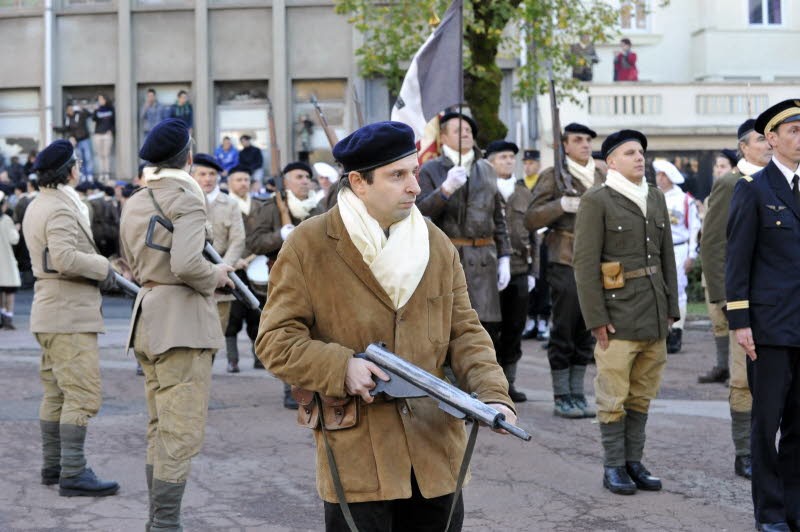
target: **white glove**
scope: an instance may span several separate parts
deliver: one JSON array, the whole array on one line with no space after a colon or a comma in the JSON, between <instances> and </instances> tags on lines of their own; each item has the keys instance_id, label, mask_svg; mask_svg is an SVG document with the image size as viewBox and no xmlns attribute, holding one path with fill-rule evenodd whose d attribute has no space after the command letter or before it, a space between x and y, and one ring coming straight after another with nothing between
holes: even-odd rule
<instances>
[{"instance_id":1,"label":"white glove","mask_svg":"<svg viewBox=\"0 0 800 532\"><path fill-rule=\"evenodd\" d=\"M511 274L510 273L510 256L505 256L498 259L498 281L497 283L498 291L503 291L508 285L510 281Z\"/></svg>"},{"instance_id":2,"label":"white glove","mask_svg":"<svg viewBox=\"0 0 800 532\"><path fill-rule=\"evenodd\" d=\"M461 166L454 166L447 172L447 177L440 187L448 197L465 184L467 180L467 173L465 168Z\"/></svg>"},{"instance_id":3,"label":"white glove","mask_svg":"<svg viewBox=\"0 0 800 532\"><path fill-rule=\"evenodd\" d=\"M280 230L280 234L281 238L285 241L288 237L291 232L296 228L293 224L288 224L283 226L282 226Z\"/></svg>"},{"instance_id":4,"label":"white glove","mask_svg":"<svg viewBox=\"0 0 800 532\"><path fill-rule=\"evenodd\" d=\"M532 275L528 275L527 277L528 285L528 292L530 292L535 288L536 284L536 279Z\"/></svg>"},{"instance_id":5,"label":"white glove","mask_svg":"<svg viewBox=\"0 0 800 532\"><path fill-rule=\"evenodd\" d=\"M579 207L580 201L580 197L572 196L561 196L560 202L562 209L567 213L576 213Z\"/></svg>"}]
</instances>

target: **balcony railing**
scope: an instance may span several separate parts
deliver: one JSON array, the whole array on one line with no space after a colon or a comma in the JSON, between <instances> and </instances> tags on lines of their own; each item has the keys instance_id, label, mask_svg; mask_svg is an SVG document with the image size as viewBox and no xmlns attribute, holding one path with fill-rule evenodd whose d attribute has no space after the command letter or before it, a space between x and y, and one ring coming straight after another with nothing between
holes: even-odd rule
<instances>
[{"instance_id":1,"label":"balcony railing","mask_svg":"<svg viewBox=\"0 0 800 532\"><path fill-rule=\"evenodd\" d=\"M28 10L40 8L44 5L42 0L0 0L0 11L15 11Z\"/></svg>"}]
</instances>

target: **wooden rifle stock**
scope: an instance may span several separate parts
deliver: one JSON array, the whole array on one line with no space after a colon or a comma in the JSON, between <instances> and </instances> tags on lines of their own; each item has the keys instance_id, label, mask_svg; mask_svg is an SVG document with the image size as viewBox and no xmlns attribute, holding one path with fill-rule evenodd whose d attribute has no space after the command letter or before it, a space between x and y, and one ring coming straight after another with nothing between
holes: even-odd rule
<instances>
[{"instance_id":1,"label":"wooden rifle stock","mask_svg":"<svg viewBox=\"0 0 800 532\"><path fill-rule=\"evenodd\" d=\"M553 166L555 182L561 193L567 195L576 195L569 172L564 172L564 155L560 121L560 115L557 100L552 68L552 62L548 60L547 65L553 136L554 162Z\"/></svg>"},{"instance_id":2,"label":"wooden rifle stock","mask_svg":"<svg viewBox=\"0 0 800 532\"><path fill-rule=\"evenodd\" d=\"M365 122L362 108L361 104L356 87L352 84L353 99L357 117L358 127L360 128L364 126Z\"/></svg>"},{"instance_id":3,"label":"wooden rifle stock","mask_svg":"<svg viewBox=\"0 0 800 532\"><path fill-rule=\"evenodd\" d=\"M278 145L272 104L270 99L267 96L269 130L270 140L270 169L276 188L275 195L275 199L279 212L282 226L293 224L292 223L291 217L285 201L284 201L282 188L280 185L281 181L281 158L280 149Z\"/></svg>"},{"instance_id":4,"label":"wooden rifle stock","mask_svg":"<svg viewBox=\"0 0 800 532\"><path fill-rule=\"evenodd\" d=\"M335 133L328 123L326 118L320 106L316 96L312 95L310 100L315 109L318 118L322 126L331 148L332 150L338 141L338 139Z\"/></svg>"}]
</instances>

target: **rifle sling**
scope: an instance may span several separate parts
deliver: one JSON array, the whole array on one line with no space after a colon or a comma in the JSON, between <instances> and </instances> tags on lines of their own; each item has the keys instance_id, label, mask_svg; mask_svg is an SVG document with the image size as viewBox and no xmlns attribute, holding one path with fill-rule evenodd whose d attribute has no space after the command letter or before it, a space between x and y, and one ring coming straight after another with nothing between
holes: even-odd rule
<instances>
[{"instance_id":1,"label":"rifle sling","mask_svg":"<svg viewBox=\"0 0 800 532\"><path fill-rule=\"evenodd\" d=\"M448 519L444 532L448 532L449 530L454 511L458 501L462 495L461 491L464 482L476 441L479 425L478 420L473 420L467 444L464 452L457 482L449 512Z\"/></svg>"}]
</instances>

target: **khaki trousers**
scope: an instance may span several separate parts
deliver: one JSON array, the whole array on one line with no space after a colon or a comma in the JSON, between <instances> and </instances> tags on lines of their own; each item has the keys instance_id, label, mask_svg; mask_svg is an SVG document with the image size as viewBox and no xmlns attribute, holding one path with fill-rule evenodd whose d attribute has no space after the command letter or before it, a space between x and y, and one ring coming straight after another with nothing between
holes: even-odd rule
<instances>
[{"instance_id":1,"label":"khaki trousers","mask_svg":"<svg viewBox=\"0 0 800 532\"><path fill-rule=\"evenodd\" d=\"M224 335L227 328L230 316L232 301L228 300L229 301L217 301L218 312L220 319L222 334Z\"/></svg>"},{"instance_id":2,"label":"khaki trousers","mask_svg":"<svg viewBox=\"0 0 800 532\"><path fill-rule=\"evenodd\" d=\"M738 344L734 333L730 331L729 338L730 351L729 360L729 368L730 372L729 387L729 402L731 411L738 412L750 412L752 409L752 397L748 383L746 362L747 356L743 348Z\"/></svg>"},{"instance_id":3,"label":"khaki trousers","mask_svg":"<svg viewBox=\"0 0 800 532\"><path fill-rule=\"evenodd\" d=\"M712 329L714 337L722 337L727 335L729 331L727 319L723 311L726 304L725 301L715 303L711 303L709 300L708 290L705 290L705 299L710 320L712 324Z\"/></svg>"},{"instance_id":4,"label":"khaki trousers","mask_svg":"<svg viewBox=\"0 0 800 532\"><path fill-rule=\"evenodd\" d=\"M185 482L190 471L191 459L198 454L203 442L207 416L211 371L211 349L174 348L155 356L147 351L147 334L143 327L137 327L134 339L134 349L136 357L144 372L146 399L149 419L147 431L147 450L146 463L153 466L153 479L175 483Z\"/></svg>"},{"instance_id":5,"label":"khaki trousers","mask_svg":"<svg viewBox=\"0 0 800 532\"><path fill-rule=\"evenodd\" d=\"M43 386L43 395L39 412L40 420L82 426L87 426L90 418L96 415L102 403L97 333L35 333L36 340L42 348L40 367L40 379Z\"/></svg>"},{"instance_id":6,"label":"khaki trousers","mask_svg":"<svg viewBox=\"0 0 800 532\"><path fill-rule=\"evenodd\" d=\"M649 341L635 341L610 339L608 349L604 350L597 344L595 350L597 373L594 384L595 388L598 421L602 423L611 423L623 420L626 410L633 410L644 414L648 413L650 403L657 395L667 357L665 339Z\"/></svg>"}]
</instances>

